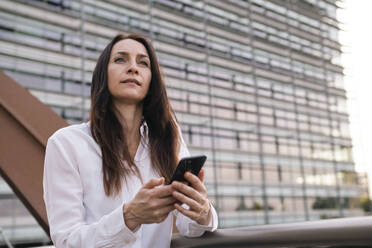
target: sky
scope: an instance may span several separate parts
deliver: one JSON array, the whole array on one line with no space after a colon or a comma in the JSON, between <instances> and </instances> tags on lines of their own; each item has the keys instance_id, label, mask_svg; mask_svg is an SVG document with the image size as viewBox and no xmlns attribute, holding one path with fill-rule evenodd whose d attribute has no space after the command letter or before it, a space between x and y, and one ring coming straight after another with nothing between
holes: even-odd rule
<instances>
[{"instance_id":1,"label":"sky","mask_svg":"<svg viewBox=\"0 0 372 248\"><path fill-rule=\"evenodd\" d=\"M339 35L340 42L343 46L343 51L342 62L345 69L345 88L347 92L347 101L350 117L350 132L353 142L353 155L357 171L368 172L369 176L370 196L372 196L372 101L372 65L371 61L372 57L372 0L345 0L340 4L343 8L338 11L338 20L342 23L340 26L342 30Z\"/></svg>"}]
</instances>

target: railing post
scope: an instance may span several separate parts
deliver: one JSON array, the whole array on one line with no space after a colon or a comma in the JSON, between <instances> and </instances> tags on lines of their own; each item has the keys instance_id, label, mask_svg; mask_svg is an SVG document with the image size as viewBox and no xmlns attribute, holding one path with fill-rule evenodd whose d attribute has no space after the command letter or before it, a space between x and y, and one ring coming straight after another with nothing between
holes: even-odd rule
<instances>
[{"instance_id":1,"label":"railing post","mask_svg":"<svg viewBox=\"0 0 372 248\"><path fill-rule=\"evenodd\" d=\"M6 244L8 248L13 248L13 247L10 242L5 235L2 228L0 226L0 234L3 238L4 242L5 240L5 244Z\"/></svg>"}]
</instances>

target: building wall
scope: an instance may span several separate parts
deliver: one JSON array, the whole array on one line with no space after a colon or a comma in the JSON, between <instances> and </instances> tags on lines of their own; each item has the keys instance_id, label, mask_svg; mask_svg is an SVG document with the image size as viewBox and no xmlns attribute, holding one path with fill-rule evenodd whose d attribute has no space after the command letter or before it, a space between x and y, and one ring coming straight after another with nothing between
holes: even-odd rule
<instances>
[{"instance_id":1,"label":"building wall","mask_svg":"<svg viewBox=\"0 0 372 248\"><path fill-rule=\"evenodd\" d=\"M336 19L337 0L266 0L229 0L225 1L159 0L94 1L90 0L1 0L0 5L0 68L72 124L87 119L90 102L89 98L91 74L100 53L112 37L119 32L139 32L151 38L156 49L165 76L169 96L182 128L184 138L192 154L205 154L209 157L206 166L206 182L209 196L219 212L220 227L229 227L310 220L324 218L363 215L358 203L367 186L359 184L352 157L345 92L343 85L343 69L340 63L341 46L338 40L338 23ZM39 242L48 239L3 182L1 204L8 207L0 211L0 226L12 241L27 240L26 235Z\"/></svg>"}]
</instances>

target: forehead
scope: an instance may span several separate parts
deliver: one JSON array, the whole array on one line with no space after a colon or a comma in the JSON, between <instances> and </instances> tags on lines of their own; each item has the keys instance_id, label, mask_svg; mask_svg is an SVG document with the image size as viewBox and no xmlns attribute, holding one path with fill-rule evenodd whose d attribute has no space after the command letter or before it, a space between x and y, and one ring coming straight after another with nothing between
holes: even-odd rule
<instances>
[{"instance_id":1,"label":"forehead","mask_svg":"<svg viewBox=\"0 0 372 248\"><path fill-rule=\"evenodd\" d=\"M148 56L147 50L143 44L135 40L131 39L125 39L118 42L114 45L112 49L111 54L112 55L116 54L118 52L125 52L131 55L137 56L135 55L139 54L143 54Z\"/></svg>"}]
</instances>

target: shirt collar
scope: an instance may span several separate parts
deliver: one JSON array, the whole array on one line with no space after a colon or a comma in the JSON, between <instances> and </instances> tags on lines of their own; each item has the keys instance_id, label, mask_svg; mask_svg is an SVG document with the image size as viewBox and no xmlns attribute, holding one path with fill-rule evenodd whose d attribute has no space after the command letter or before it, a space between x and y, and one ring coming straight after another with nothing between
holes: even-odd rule
<instances>
[{"instance_id":1,"label":"shirt collar","mask_svg":"<svg viewBox=\"0 0 372 248\"><path fill-rule=\"evenodd\" d=\"M148 128L147 124L145 120L143 120L140 126L140 131L141 137L147 137L148 132Z\"/></svg>"},{"instance_id":2,"label":"shirt collar","mask_svg":"<svg viewBox=\"0 0 372 248\"><path fill-rule=\"evenodd\" d=\"M145 120L143 119L141 124L140 127L140 133L141 137L147 137L148 131L148 126ZM89 127L90 130L91 121L89 120L86 122Z\"/></svg>"}]
</instances>

